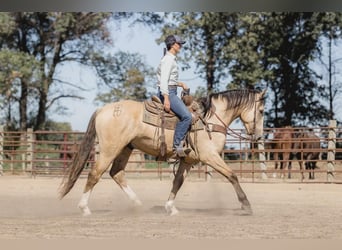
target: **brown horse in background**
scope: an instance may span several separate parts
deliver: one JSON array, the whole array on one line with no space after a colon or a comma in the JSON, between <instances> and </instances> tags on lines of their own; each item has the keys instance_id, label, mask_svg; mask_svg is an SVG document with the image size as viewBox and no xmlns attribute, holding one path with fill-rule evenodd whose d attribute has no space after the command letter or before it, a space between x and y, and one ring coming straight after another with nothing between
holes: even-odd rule
<instances>
[{"instance_id":1,"label":"brown horse in background","mask_svg":"<svg viewBox=\"0 0 342 250\"><path fill-rule=\"evenodd\" d=\"M271 143L272 143L272 147L274 150L273 155L275 163L275 170L277 170L280 162L280 169L282 169L282 175L281 173L282 178L285 178L286 169L288 169L288 177L290 180L291 176L291 165L290 161L291 155L291 150L293 146L293 130L291 126L285 126L284 128L280 128L275 130L274 135L274 137ZM275 178L276 174L274 174Z\"/></svg>"},{"instance_id":2,"label":"brown horse in background","mask_svg":"<svg viewBox=\"0 0 342 250\"><path fill-rule=\"evenodd\" d=\"M105 171L111 166L110 175L119 186L136 205L141 205L141 201L127 183L125 176L125 167L132 152L135 148L153 156L158 156L160 151L158 136L159 127L143 122L144 108L144 103L128 100L108 104L94 112L90 120L84 138L62 183L60 193L62 198L70 191L79 177L92 150L97 135L99 143L99 158L89 173L82 197L78 205L84 216L91 213L88 205L91 192ZM191 141L195 142L191 152L185 157L180 158L180 163L175 176L170 194L165 206L166 211L171 215L179 213L174 204L177 193L182 185L187 174L193 165L200 162L209 166L228 179L233 186L241 205L241 209L248 214L252 214L252 209L245 193L240 186L237 176L230 167L226 165L220 154L225 146L227 129L234 119L240 118L245 127L248 134L253 136L252 138L256 140L263 136L263 122L264 98L266 91L242 90L231 90L209 95L203 103L201 112L203 128L190 132ZM165 129L165 137L166 145L172 145L174 130ZM169 146L166 153L168 157L174 156L172 150ZM221 127L220 131L214 131L216 127Z\"/></svg>"},{"instance_id":3,"label":"brown horse in background","mask_svg":"<svg viewBox=\"0 0 342 250\"><path fill-rule=\"evenodd\" d=\"M294 141L293 147L295 154L300 166L300 170L304 169L303 168L303 162L305 162L305 169L310 171L309 172L309 179L315 179L314 173L314 169L318 168L317 165L317 161L319 158L320 154L319 150L321 146L320 145L320 138L311 130L307 130L309 131L303 131L297 132ZM304 174L301 170L302 175L302 179L304 179Z\"/></svg>"}]
</instances>

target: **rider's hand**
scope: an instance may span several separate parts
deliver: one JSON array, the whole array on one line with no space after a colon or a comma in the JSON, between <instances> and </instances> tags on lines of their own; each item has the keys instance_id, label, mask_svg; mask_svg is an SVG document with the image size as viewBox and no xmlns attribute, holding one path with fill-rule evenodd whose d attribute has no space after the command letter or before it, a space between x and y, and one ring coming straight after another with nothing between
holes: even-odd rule
<instances>
[{"instance_id":1,"label":"rider's hand","mask_svg":"<svg viewBox=\"0 0 342 250\"><path fill-rule=\"evenodd\" d=\"M164 109L166 112L170 112L170 103L169 96L168 95L164 95Z\"/></svg>"},{"instance_id":2,"label":"rider's hand","mask_svg":"<svg viewBox=\"0 0 342 250\"><path fill-rule=\"evenodd\" d=\"M184 90L187 90L188 88L186 84L182 82L178 82L178 86L182 87Z\"/></svg>"}]
</instances>

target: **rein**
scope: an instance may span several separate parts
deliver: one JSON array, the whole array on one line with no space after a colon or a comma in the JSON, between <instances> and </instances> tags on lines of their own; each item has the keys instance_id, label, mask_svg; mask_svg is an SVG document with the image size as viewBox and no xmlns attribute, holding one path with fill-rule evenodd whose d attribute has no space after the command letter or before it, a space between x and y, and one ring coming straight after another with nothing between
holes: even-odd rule
<instances>
[{"instance_id":1,"label":"rein","mask_svg":"<svg viewBox=\"0 0 342 250\"><path fill-rule=\"evenodd\" d=\"M225 133L223 134L225 134L228 135L226 134L233 136L231 137L238 138L244 140L249 140L249 138L242 136L233 130L226 124L225 123L213 109L211 109L212 114L221 122L224 127ZM254 118L254 130L255 128L255 116ZM223 131L219 131L217 132L221 132ZM219 124L218 126L220 126Z\"/></svg>"},{"instance_id":2,"label":"rein","mask_svg":"<svg viewBox=\"0 0 342 250\"><path fill-rule=\"evenodd\" d=\"M238 138L244 140L249 140L251 139L243 136L242 136L230 128L229 127L219 116L212 107L211 109L210 107L210 112L220 121L223 126L216 124L208 123L202 120L204 123L206 127L209 134L210 140L211 138L210 132L220 132L227 135L227 134L233 136L231 137ZM256 127L256 105L254 105L254 112L253 127L253 131L255 131ZM212 124L214 128L210 129L209 130L208 124ZM262 100L258 100L254 102L258 102ZM216 128L215 130L213 129Z\"/></svg>"}]
</instances>

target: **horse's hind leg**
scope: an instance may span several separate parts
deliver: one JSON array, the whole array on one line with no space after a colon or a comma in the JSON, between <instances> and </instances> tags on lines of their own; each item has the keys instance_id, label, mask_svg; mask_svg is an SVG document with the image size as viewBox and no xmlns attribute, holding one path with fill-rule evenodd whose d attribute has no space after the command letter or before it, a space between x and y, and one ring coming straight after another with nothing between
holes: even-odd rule
<instances>
[{"instance_id":1,"label":"horse's hind leg","mask_svg":"<svg viewBox=\"0 0 342 250\"><path fill-rule=\"evenodd\" d=\"M178 213L178 211L175 206L174 203L175 198L185 179L185 178L189 172L192 165L190 164L185 163L183 160L180 160L180 163L174 179L172 189L167 202L166 201L165 207L166 211L171 215L174 215Z\"/></svg>"},{"instance_id":2,"label":"horse's hind leg","mask_svg":"<svg viewBox=\"0 0 342 250\"><path fill-rule=\"evenodd\" d=\"M110 175L113 179L127 195L130 200L136 205L139 206L142 204L138 197L137 196L127 183L124 170L126 166L130 156L133 150L130 146L126 146L121 152L119 156L114 160L110 171Z\"/></svg>"},{"instance_id":3,"label":"horse's hind leg","mask_svg":"<svg viewBox=\"0 0 342 250\"><path fill-rule=\"evenodd\" d=\"M235 190L239 200L241 204L241 209L242 209L248 214L252 214L252 211L251 206L248 200L246 195L242 189L239 183L237 176L232 170L232 169L227 166L224 161L220 156L220 155L216 153L212 153L212 154L208 153L206 158L202 158L201 161L205 164L209 165L229 180L233 186Z\"/></svg>"},{"instance_id":4,"label":"horse's hind leg","mask_svg":"<svg viewBox=\"0 0 342 250\"><path fill-rule=\"evenodd\" d=\"M297 153L296 158L297 158L300 169L301 176L301 180L302 182L305 178L303 170L303 164L302 155L301 153Z\"/></svg>"},{"instance_id":5,"label":"horse's hind leg","mask_svg":"<svg viewBox=\"0 0 342 250\"><path fill-rule=\"evenodd\" d=\"M88 204L91 192L103 174L109 166L111 162L115 156L115 154L108 154L100 152L99 158L96 163L89 172L87 181L83 194L79 203L78 206L81 210L84 216L89 215L92 213L88 207Z\"/></svg>"},{"instance_id":6,"label":"horse's hind leg","mask_svg":"<svg viewBox=\"0 0 342 250\"><path fill-rule=\"evenodd\" d=\"M316 161L312 161L311 163L312 173L312 179L315 179L315 170L317 167L317 162Z\"/></svg>"}]
</instances>

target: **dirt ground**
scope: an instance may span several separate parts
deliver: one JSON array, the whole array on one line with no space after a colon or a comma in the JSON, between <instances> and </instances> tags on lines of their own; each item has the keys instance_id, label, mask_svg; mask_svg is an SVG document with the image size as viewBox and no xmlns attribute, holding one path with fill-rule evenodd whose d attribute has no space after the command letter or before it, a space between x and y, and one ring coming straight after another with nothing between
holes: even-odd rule
<instances>
[{"instance_id":1,"label":"dirt ground","mask_svg":"<svg viewBox=\"0 0 342 250\"><path fill-rule=\"evenodd\" d=\"M169 194L172 182L168 179L160 180L156 178L134 178L128 179L130 185L144 203L141 208L134 208L119 187L110 178L103 178L94 189L90 201L90 208L94 214L88 217L83 217L77 207L86 179L80 178L70 193L62 200L58 199L57 190L62 178L52 177L42 177L32 178L25 176L16 176L6 175L0 177L0 239L161 239L342 239L342 185L338 184L283 183L245 183L241 184L251 202L254 214L250 216L242 215L240 211L240 205L231 184L219 179L208 182L191 178L185 182L177 197L176 205L180 212L177 216L168 216L164 210L164 204Z\"/></svg>"}]
</instances>

